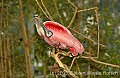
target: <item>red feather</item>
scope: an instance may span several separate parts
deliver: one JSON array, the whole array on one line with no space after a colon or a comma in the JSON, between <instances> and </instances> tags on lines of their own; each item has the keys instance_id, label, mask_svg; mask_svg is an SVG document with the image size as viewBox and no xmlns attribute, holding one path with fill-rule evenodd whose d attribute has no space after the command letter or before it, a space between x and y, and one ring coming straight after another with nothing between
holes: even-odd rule
<instances>
[{"instance_id":1,"label":"red feather","mask_svg":"<svg viewBox=\"0 0 120 78\"><path fill-rule=\"evenodd\" d=\"M53 32L53 35L49 38L48 38L44 36L44 40L50 45L52 46L59 45L60 44L59 48L69 49L72 53L73 56L77 56L79 52L81 55L83 51L84 53L84 48L80 42L73 36L67 28L56 22L50 21L46 21L45 23L44 21L44 26L45 24L46 28Z\"/></svg>"}]
</instances>

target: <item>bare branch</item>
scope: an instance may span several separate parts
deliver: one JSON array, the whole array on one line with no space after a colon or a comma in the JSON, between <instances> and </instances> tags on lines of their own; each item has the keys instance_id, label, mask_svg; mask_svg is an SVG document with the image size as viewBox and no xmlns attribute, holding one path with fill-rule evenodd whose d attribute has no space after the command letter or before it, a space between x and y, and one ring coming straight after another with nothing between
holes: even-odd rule
<instances>
[{"instance_id":1,"label":"bare branch","mask_svg":"<svg viewBox=\"0 0 120 78\"><path fill-rule=\"evenodd\" d=\"M99 26L98 15L97 8L95 8L94 12L95 10L96 21L98 26L97 30L98 29L97 33L98 32L97 34L98 38L98 48L97 57L99 57L99 50L100 46L99 48L100 41L99 34Z\"/></svg>"},{"instance_id":2,"label":"bare branch","mask_svg":"<svg viewBox=\"0 0 120 78\"><path fill-rule=\"evenodd\" d=\"M55 6L55 8L59 17L59 19L62 25L63 25L63 20L62 22L61 16L58 10L57 6L55 2L55 0L53 0L53 2Z\"/></svg>"},{"instance_id":3,"label":"bare branch","mask_svg":"<svg viewBox=\"0 0 120 78\"><path fill-rule=\"evenodd\" d=\"M73 16L67 28L69 28L73 22L74 19L77 13L77 7L69 0L68 1L75 9L75 11Z\"/></svg>"},{"instance_id":4,"label":"bare branch","mask_svg":"<svg viewBox=\"0 0 120 78\"><path fill-rule=\"evenodd\" d=\"M41 2L43 6L45 9L45 10L52 21L54 21L47 9L43 2L43 0L41 0Z\"/></svg>"},{"instance_id":5,"label":"bare branch","mask_svg":"<svg viewBox=\"0 0 120 78\"><path fill-rule=\"evenodd\" d=\"M76 66L80 76L80 78L83 78L82 74L79 67L78 62L79 61L75 60Z\"/></svg>"},{"instance_id":6,"label":"bare branch","mask_svg":"<svg viewBox=\"0 0 120 78\"><path fill-rule=\"evenodd\" d=\"M96 44L98 44L97 42L87 37L75 30L71 28L70 27L71 30L85 38ZM101 44L99 44L100 46L105 47L107 47L105 45Z\"/></svg>"},{"instance_id":7,"label":"bare branch","mask_svg":"<svg viewBox=\"0 0 120 78\"><path fill-rule=\"evenodd\" d=\"M16 64L23 70L26 69L22 67L21 64L20 64L16 61L15 60L11 60L11 59L6 57L0 56L0 58L2 58L15 63ZM24 70L23 73L25 74Z\"/></svg>"},{"instance_id":8,"label":"bare branch","mask_svg":"<svg viewBox=\"0 0 120 78\"><path fill-rule=\"evenodd\" d=\"M99 61L94 59L95 58L90 57L88 58L96 63L102 64L105 65L112 67L120 68L120 66L118 65L111 64Z\"/></svg>"},{"instance_id":9,"label":"bare branch","mask_svg":"<svg viewBox=\"0 0 120 78\"><path fill-rule=\"evenodd\" d=\"M61 68L63 68L63 70L74 78L79 78L71 71L70 70L67 65L63 64L58 57L59 53L59 51L56 55L54 51L55 51L53 48L51 55L51 57L53 57L57 63L58 63Z\"/></svg>"},{"instance_id":10,"label":"bare branch","mask_svg":"<svg viewBox=\"0 0 120 78\"><path fill-rule=\"evenodd\" d=\"M63 64L59 59L57 55L58 54L51 53L51 56L54 58L61 68L65 69L64 65Z\"/></svg>"},{"instance_id":11,"label":"bare branch","mask_svg":"<svg viewBox=\"0 0 120 78\"><path fill-rule=\"evenodd\" d=\"M118 55L114 57L107 61L108 62L110 62L115 59L119 57L120 59L120 55Z\"/></svg>"},{"instance_id":12,"label":"bare branch","mask_svg":"<svg viewBox=\"0 0 120 78\"><path fill-rule=\"evenodd\" d=\"M80 56L77 57L74 57L71 64L70 69L71 69L76 58L77 60Z\"/></svg>"},{"instance_id":13,"label":"bare branch","mask_svg":"<svg viewBox=\"0 0 120 78\"><path fill-rule=\"evenodd\" d=\"M95 7L91 8L82 10L78 10L77 12L82 12L92 10L97 9L97 7Z\"/></svg>"},{"instance_id":14,"label":"bare branch","mask_svg":"<svg viewBox=\"0 0 120 78\"><path fill-rule=\"evenodd\" d=\"M35 0L37 4L46 17L50 20L51 20L44 11L41 6L37 0Z\"/></svg>"},{"instance_id":15,"label":"bare branch","mask_svg":"<svg viewBox=\"0 0 120 78\"><path fill-rule=\"evenodd\" d=\"M33 44L38 38L38 36L36 34L31 40L30 38L30 43Z\"/></svg>"}]
</instances>

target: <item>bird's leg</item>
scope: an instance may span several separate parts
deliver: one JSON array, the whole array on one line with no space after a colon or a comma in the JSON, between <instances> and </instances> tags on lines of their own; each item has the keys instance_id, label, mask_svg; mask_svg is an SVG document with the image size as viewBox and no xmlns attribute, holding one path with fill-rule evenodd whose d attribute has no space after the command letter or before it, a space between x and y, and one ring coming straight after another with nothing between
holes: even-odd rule
<instances>
[{"instance_id":1,"label":"bird's leg","mask_svg":"<svg viewBox=\"0 0 120 78\"><path fill-rule=\"evenodd\" d=\"M74 57L70 66L70 71L72 67L76 58L77 59L81 56L76 56L78 57Z\"/></svg>"},{"instance_id":2,"label":"bird's leg","mask_svg":"<svg viewBox=\"0 0 120 78\"><path fill-rule=\"evenodd\" d=\"M60 42L57 44L58 43L54 44L55 49L55 53L58 52L59 52L59 50Z\"/></svg>"},{"instance_id":3,"label":"bird's leg","mask_svg":"<svg viewBox=\"0 0 120 78\"><path fill-rule=\"evenodd\" d=\"M59 49L61 44L60 43L59 41L58 43L55 47L59 53L60 50L61 49Z\"/></svg>"}]
</instances>

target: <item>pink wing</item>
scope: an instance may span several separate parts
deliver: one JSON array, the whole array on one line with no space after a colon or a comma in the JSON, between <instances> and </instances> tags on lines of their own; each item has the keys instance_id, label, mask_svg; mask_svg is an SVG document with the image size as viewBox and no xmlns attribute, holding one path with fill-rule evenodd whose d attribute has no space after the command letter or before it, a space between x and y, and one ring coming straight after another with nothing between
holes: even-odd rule
<instances>
[{"instance_id":1,"label":"pink wing","mask_svg":"<svg viewBox=\"0 0 120 78\"><path fill-rule=\"evenodd\" d=\"M71 52L72 50L72 53L75 57L79 52L81 54L82 53L84 48L83 47L81 43L73 36L69 30L60 24L56 22L51 21L48 21L44 22L44 24L46 27L47 28L51 31L53 32L53 36L52 36L49 38L46 37L44 38L46 42L52 46L57 45L60 43L60 47L59 45L60 48L65 48L70 50Z\"/></svg>"}]
</instances>

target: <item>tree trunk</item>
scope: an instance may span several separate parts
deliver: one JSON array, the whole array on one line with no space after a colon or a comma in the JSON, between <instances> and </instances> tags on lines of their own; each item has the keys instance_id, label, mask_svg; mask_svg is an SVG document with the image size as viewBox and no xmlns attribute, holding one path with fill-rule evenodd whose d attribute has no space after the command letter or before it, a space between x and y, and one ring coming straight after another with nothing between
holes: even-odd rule
<instances>
[{"instance_id":1,"label":"tree trunk","mask_svg":"<svg viewBox=\"0 0 120 78\"><path fill-rule=\"evenodd\" d=\"M1 13L0 20L0 72L1 70L0 74L0 78L4 78L4 71L3 73L4 69L3 64L3 60L2 56L3 58L2 45L2 35L1 37L2 33L1 35L2 31L2 25L3 21L2 23L3 19L2 17L3 13L2 15L3 11L3 0L2 1Z\"/></svg>"},{"instance_id":2,"label":"tree trunk","mask_svg":"<svg viewBox=\"0 0 120 78\"><path fill-rule=\"evenodd\" d=\"M43 70L44 78L46 78L46 63L44 58L43 60Z\"/></svg>"},{"instance_id":3,"label":"tree trunk","mask_svg":"<svg viewBox=\"0 0 120 78\"><path fill-rule=\"evenodd\" d=\"M30 47L29 42L27 36L26 27L24 21L24 19L22 7L22 0L19 0L20 13L20 17L18 18L20 18L20 22L22 26L23 34L22 33L24 44L25 55L26 63L26 77L28 78L32 78L32 72L30 62L30 58L29 51L30 53L29 49L29 45Z\"/></svg>"},{"instance_id":4,"label":"tree trunk","mask_svg":"<svg viewBox=\"0 0 120 78\"><path fill-rule=\"evenodd\" d=\"M9 31L8 27L9 23L9 19L8 14L9 14L8 9L8 0L6 2L7 6L6 4L7 11L6 20L6 36L7 42L6 40L7 50L7 56L9 60L7 60L8 64L7 68L8 66L8 70L9 76L7 77L11 78L12 75L11 70L11 66L10 55L10 51L9 38Z\"/></svg>"}]
</instances>

